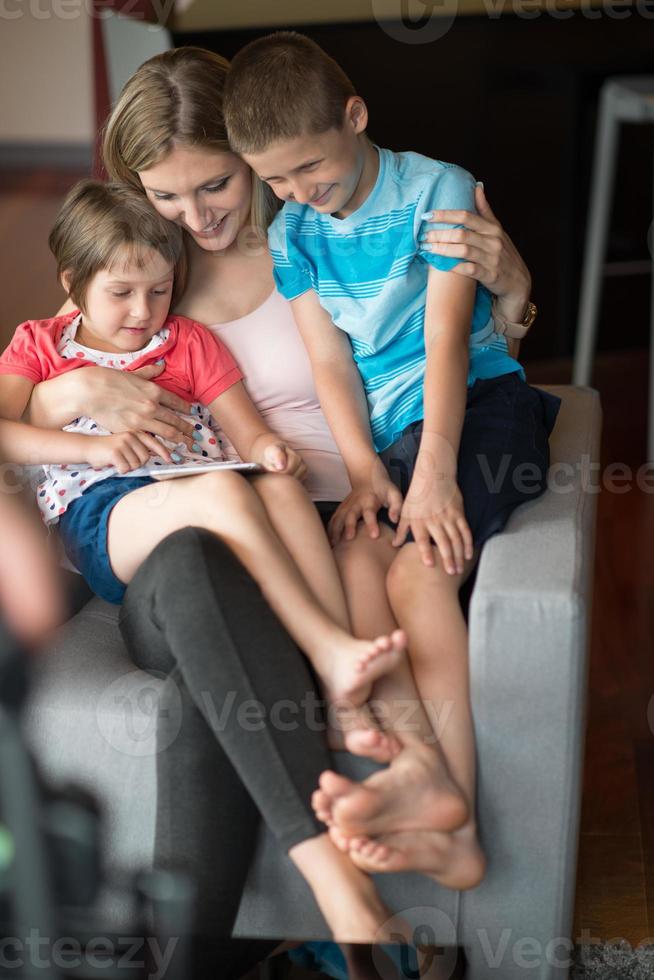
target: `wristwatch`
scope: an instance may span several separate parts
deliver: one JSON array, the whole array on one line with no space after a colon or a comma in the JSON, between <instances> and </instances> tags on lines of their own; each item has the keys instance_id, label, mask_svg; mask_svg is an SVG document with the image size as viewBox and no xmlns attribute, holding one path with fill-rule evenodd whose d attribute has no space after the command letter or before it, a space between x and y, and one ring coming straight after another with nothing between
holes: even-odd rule
<instances>
[{"instance_id":1,"label":"wristwatch","mask_svg":"<svg viewBox=\"0 0 654 980\"><path fill-rule=\"evenodd\" d=\"M493 298L492 313L496 332L512 339L523 339L531 327L537 315L537 307L532 301L528 301L522 321L517 323L508 321L497 312L497 298Z\"/></svg>"}]
</instances>

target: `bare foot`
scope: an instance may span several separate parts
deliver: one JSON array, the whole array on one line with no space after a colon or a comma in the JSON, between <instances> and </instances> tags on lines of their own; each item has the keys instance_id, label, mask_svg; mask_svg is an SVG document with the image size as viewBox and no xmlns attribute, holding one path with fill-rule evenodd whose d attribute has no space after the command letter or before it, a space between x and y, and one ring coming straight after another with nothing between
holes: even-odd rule
<instances>
[{"instance_id":1,"label":"bare foot","mask_svg":"<svg viewBox=\"0 0 654 980\"><path fill-rule=\"evenodd\" d=\"M354 754L368 757L379 763L388 763L402 751L402 745L395 735L383 732L378 728L360 727L344 732L344 741L346 749Z\"/></svg>"},{"instance_id":2,"label":"bare foot","mask_svg":"<svg viewBox=\"0 0 654 980\"><path fill-rule=\"evenodd\" d=\"M391 914L378 895L374 884L370 877L354 865L348 856L339 852L325 833L316 837L310 838L291 848L289 855L309 884L335 941L353 943L389 943L398 932L398 917ZM411 937L411 929L405 924L407 942Z\"/></svg>"},{"instance_id":3,"label":"bare foot","mask_svg":"<svg viewBox=\"0 0 654 980\"><path fill-rule=\"evenodd\" d=\"M382 731L377 720L367 704L354 708L343 705L332 705L329 714L329 726L327 732L327 746L334 751L348 751L363 755L380 762L389 762L401 749L401 743L394 735Z\"/></svg>"},{"instance_id":4,"label":"bare foot","mask_svg":"<svg viewBox=\"0 0 654 980\"><path fill-rule=\"evenodd\" d=\"M440 884L451 889L462 890L474 888L482 881L485 873L486 861L478 841L474 825L469 821L465 826L449 834L436 831L407 832L385 835L375 839L364 837L350 838L348 843L350 859L360 868L370 873L417 871L430 875ZM330 835L334 841L334 831L330 829Z\"/></svg>"},{"instance_id":5,"label":"bare foot","mask_svg":"<svg viewBox=\"0 0 654 980\"><path fill-rule=\"evenodd\" d=\"M369 698L373 683L380 677L396 668L405 652L407 643L406 634L401 630L396 630L389 636L381 636L372 641L360 640L343 634L341 640L314 654L311 659L322 683L325 695L332 704L356 707L363 705Z\"/></svg>"},{"instance_id":6,"label":"bare foot","mask_svg":"<svg viewBox=\"0 0 654 980\"><path fill-rule=\"evenodd\" d=\"M403 748L386 769L374 773L362 782L355 782L330 770L320 774L319 787L331 800L330 815L333 822L344 836L359 836L376 837L382 834L421 830L451 831L463 825L468 817L467 806L462 794L450 776L445 761L436 748L413 742Z\"/></svg>"}]
</instances>

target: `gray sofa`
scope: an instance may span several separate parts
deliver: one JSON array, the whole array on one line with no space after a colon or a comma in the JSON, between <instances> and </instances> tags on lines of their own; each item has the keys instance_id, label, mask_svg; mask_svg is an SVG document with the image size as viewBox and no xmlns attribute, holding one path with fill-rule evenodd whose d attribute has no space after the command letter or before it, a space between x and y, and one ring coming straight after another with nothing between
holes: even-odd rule
<instances>
[{"instance_id":1,"label":"gray sofa","mask_svg":"<svg viewBox=\"0 0 654 980\"><path fill-rule=\"evenodd\" d=\"M486 543L469 611L471 688L479 761L478 813L482 838L489 862L487 877L477 889L463 893L451 892L416 874L379 876L378 885L388 904L416 924L428 925L436 942L466 945L470 980L512 980L525 975L537 980L567 977L574 898L584 738L588 640L592 586L596 501L589 477L591 462L598 462L601 415L597 393L587 388L551 387L564 400L552 439L550 489L538 500L525 504L513 515L505 532ZM155 759L166 746L157 743L158 698L163 681L134 668L128 658L117 627L117 609L95 598L64 627L40 667L26 715L28 737L47 776L56 782L73 780L93 790L106 810L106 856L111 867L130 869L151 865L156 798ZM326 927L303 881L263 827L235 931L236 935L305 938L327 937ZM359 778L373 767L366 761L339 752L336 767ZM122 910L114 905L107 912L118 916Z\"/></svg>"}]
</instances>

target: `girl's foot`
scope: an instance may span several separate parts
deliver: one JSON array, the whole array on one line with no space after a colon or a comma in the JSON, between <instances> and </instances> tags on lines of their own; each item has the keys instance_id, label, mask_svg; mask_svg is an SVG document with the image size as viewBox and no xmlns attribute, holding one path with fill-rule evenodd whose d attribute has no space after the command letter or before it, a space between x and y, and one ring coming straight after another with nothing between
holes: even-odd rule
<instances>
[{"instance_id":1,"label":"girl's foot","mask_svg":"<svg viewBox=\"0 0 654 980\"><path fill-rule=\"evenodd\" d=\"M396 630L389 636L381 636L371 641L362 640L343 634L341 640L330 644L319 654L311 658L322 683L325 695L331 704L355 707L363 705L369 698L373 683L380 677L396 668L405 652L407 643L406 634L401 630Z\"/></svg>"},{"instance_id":2,"label":"girl's foot","mask_svg":"<svg viewBox=\"0 0 654 980\"><path fill-rule=\"evenodd\" d=\"M478 841L474 825L470 823L450 834L433 831L406 832L386 835L375 839L366 837L340 838L338 844L340 850L346 839L350 858L359 868L370 873L417 871L430 875L442 886L457 890L471 889L479 885L485 875L486 861ZM330 835L336 844L334 831L330 829Z\"/></svg>"},{"instance_id":3,"label":"girl's foot","mask_svg":"<svg viewBox=\"0 0 654 980\"><path fill-rule=\"evenodd\" d=\"M331 798L330 815L332 821L343 835L374 837L385 834L419 830L451 831L463 825L468 817L468 809L462 794L450 776L444 760L435 748L415 742L406 746L392 759L389 767L373 774L362 782L355 782L330 770L320 774L319 787L326 796ZM321 809L325 809L325 801L321 798Z\"/></svg>"},{"instance_id":4,"label":"girl's foot","mask_svg":"<svg viewBox=\"0 0 654 980\"><path fill-rule=\"evenodd\" d=\"M356 708L332 705L329 714L329 726L327 730L327 744L332 751L347 751L366 756L379 762L387 762L401 751L401 744L395 736L380 729L377 720L366 704ZM357 745L362 745L362 750L358 752Z\"/></svg>"}]
</instances>

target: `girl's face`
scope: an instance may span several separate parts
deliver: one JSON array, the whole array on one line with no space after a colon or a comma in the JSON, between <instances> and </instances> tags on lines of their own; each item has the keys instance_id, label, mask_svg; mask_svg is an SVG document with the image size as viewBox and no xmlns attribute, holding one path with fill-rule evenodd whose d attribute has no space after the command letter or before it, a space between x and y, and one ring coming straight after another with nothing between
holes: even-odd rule
<instances>
[{"instance_id":1,"label":"girl's face","mask_svg":"<svg viewBox=\"0 0 654 980\"><path fill-rule=\"evenodd\" d=\"M223 251L233 244L242 228L249 224L252 187L252 172L243 160L233 153L191 148L179 145L174 147L162 162L138 174L149 200L161 215L183 227L203 250L214 252Z\"/></svg>"},{"instance_id":2,"label":"girl's face","mask_svg":"<svg viewBox=\"0 0 654 980\"><path fill-rule=\"evenodd\" d=\"M138 264L126 250L110 268L98 271L88 285L84 304L86 309L76 336L77 342L92 349L115 353L141 350L164 324L169 311L173 284L173 267L157 251L149 250L142 257L142 262ZM63 278L66 287L66 273Z\"/></svg>"}]
</instances>

